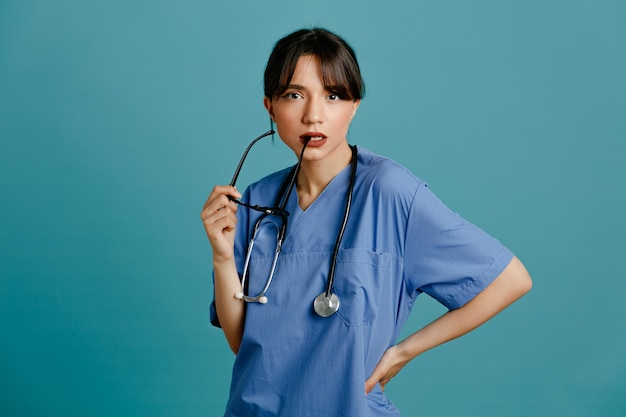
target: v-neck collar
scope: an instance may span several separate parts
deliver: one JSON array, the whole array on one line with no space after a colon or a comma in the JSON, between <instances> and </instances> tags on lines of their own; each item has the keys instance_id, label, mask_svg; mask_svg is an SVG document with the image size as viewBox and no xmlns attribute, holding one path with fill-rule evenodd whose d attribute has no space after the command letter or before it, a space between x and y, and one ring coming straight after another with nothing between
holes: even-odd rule
<instances>
[{"instance_id":1,"label":"v-neck collar","mask_svg":"<svg viewBox=\"0 0 626 417\"><path fill-rule=\"evenodd\" d=\"M351 163L340 171L328 184L322 191L304 211L300 206L297 192L293 192L289 199L286 208L289 213L287 235L286 240L291 231L295 229L302 218L310 213L320 209L318 207L322 206L324 202L332 198L336 194L342 195L341 202L338 207L343 210L346 197L348 192L350 171L351 171ZM343 215L342 211L337 215Z\"/></svg>"}]
</instances>

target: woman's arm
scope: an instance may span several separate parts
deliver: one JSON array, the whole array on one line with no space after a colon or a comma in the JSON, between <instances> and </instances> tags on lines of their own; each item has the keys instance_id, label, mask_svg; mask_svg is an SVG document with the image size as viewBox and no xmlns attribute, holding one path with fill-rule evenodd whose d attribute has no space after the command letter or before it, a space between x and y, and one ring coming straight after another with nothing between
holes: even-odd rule
<instances>
[{"instance_id":1,"label":"woman's arm","mask_svg":"<svg viewBox=\"0 0 626 417\"><path fill-rule=\"evenodd\" d=\"M503 271L492 283L473 299L461 308L450 311L396 345L387 350L379 362L376 368L365 384L366 393L370 392L378 382L382 389L409 361L426 351L465 334L481 325L511 304L531 289L532 282L527 270L515 256Z\"/></svg>"},{"instance_id":2,"label":"woman's arm","mask_svg":"<svg viewBox=\"0 0 626 417\"><path fill-rule=\"evenodd\" d=\"M220 324L231 349L237 354L243 334L244 312L243 300L235 299L234 294L241 291L241 284L235 263L234 254L234 241L235 229L237 221L236 217L237 205L228 199L228 195L240 199L240 193L232 186L216 186L213 190L203 208L201 215L205 229L213 250L214 283L215 291L215 305Z\"/></svg>"}]
</instances>

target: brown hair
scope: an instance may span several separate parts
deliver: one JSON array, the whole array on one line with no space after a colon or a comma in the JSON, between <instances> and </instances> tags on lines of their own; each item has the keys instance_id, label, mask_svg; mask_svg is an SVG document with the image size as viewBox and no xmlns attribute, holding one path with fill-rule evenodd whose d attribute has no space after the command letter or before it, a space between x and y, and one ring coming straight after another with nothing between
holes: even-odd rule
<instances>
[{"instance_id":1,"label":"brown hair","mask_svg":"<svg viewBox=\"0 0 626 417\"><path fill-rule=\"evenodd\" d=\"M266 97L272 99L286 91L292 79L298 59L304 55L313 55L320 60L322 71L322 79L324 87L341 98L355 101L363 98L365 88L356 56L352 48L341 38L328 30L319 28L302 29L288 35L277 41L266 65L264 76L264 93Z\"/></svg>"}]
</instances>

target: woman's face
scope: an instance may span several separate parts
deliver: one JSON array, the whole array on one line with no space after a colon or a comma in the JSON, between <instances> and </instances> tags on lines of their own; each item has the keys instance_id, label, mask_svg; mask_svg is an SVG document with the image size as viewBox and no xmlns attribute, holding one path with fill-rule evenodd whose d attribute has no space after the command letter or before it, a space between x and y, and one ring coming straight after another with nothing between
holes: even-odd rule
<instances>
[{"instance_id":1,"label":"woman's face","mask_svg":"<svg viewBox=\"0 0 626 417\"><path fill-rule=\"evenodd\" d=\"M351 100L343 100L324 87L319 59L311 55L304 55L299 58L289 88L280 96L270 99L266 97L264 103L270 115L276 124L278 134L286 145L299 155L306 137L311 137L304 154L304 161L319 161L328 157L345 161L345 156L351 153L347 143L346 137L351 120L355 114L360 102Z\"/></svg>"}]
</instances>

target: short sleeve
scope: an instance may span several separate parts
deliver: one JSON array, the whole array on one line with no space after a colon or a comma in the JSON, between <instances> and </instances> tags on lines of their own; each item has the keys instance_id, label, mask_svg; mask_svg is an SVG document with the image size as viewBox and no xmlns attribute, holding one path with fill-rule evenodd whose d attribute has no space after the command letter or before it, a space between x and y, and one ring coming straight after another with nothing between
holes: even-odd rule
<instances>
[{"instance_id":1,"label":"short sleeve","mask_svg":"<svg viewBox=\"0 0 626 417\"><path fill-rule=\"evenodd\" d=\"M462 307L491 283L511 261L513 254L496 239L450 210L433 194L425 183L421 183L415 194L408 218L405 241L404 262L404 277L406 288L411 296L415 296L422 292L427 293L451 310Z\"/></svg>"},{"instance_id":2,"label":"short sleeve","mask_svg":"<svg viewBox=\"0 0 626 417\"><path fill-rule=\"evenodd\" d=\"M221 325L218 318L216 309L215 304L215 292L213 289L213 297L212 301L210 305L210 321L212 325L216 327L221 328ZM212 273L213 284L214 286L214 273Z\"/></svg>"}]
</instances>

